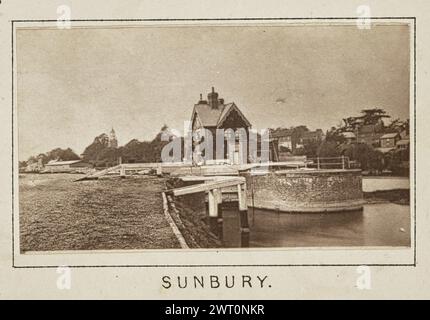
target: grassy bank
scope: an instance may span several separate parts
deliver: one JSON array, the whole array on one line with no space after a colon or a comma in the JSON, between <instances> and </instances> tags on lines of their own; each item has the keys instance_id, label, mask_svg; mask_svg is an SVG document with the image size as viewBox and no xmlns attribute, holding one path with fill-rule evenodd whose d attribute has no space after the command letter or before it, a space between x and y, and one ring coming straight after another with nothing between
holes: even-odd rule
<instances>
[{"instance_id":1,"label":"grassy bank","mask_svg":"<svg viewBox=\"0 0 430 320\"><path fill-rule=\"evenodd\" d=\"M90 181L73 182L79 175L63 174L41 175L33 174L31 175L20 175L19 183L20 229L20 241L21 251L79 250L102 249L141 249L180 248L179 244L164 216L162 205L161 191L164 187L164 180L151 177L138 176L125 179L113 178Z\"/></svg>"}]
</instances>

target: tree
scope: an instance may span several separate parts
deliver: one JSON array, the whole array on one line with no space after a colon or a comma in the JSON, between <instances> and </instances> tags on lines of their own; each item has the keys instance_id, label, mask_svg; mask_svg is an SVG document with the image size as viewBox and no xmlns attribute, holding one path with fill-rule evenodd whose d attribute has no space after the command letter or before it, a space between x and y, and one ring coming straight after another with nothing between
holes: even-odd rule
<instances>
[{"instance_id":1,"label":"tree","mask_svg":"<svg viewBox=\"0 0 430 320\"><path fill-rule=\"evenodd\" d=\"M390 123L387 127L387 131L396 132L400 133L401 132L405 131L408 136L409 134L409 119L407 119L403 121L397 118L390 122Z\"/></svg>"},{"instance_id":2,"label":"tree","mask_svg":"<svg viewBox=\"0 0 430 320\"><path fill-rule=\"evenodd\" d=\"M35 156L31 156L27 161L28 162L32 162L34 163L39 161L39 158L44 166L48 161L54 160L68 161L71 160L78 160L80 159L78 155L70 148L64 149L59 148L55 148L48 152L39 154L40 155Z\"/></svg>"},{"instance_id":3,"label":"tree","mask_svg":"<svg viewBox=\"0 0 430 320\"><path fill-rule=\"evenodd\" d=\"M99 155L104 149L108 148L109 142L109 138L107 134L103 133L95 138L93 142L88 146L85 149L83 153L83 159L86 161L90 161L88 162L101 160L103 159L99 159Z\"/></svg>"},{"instance_id":4,"label":"tree","mask_svg":"<svg viewBox=\"0 0 430 320\"><path fill-rule=\"evenodd\" d=\"M318 157L336 157L340 156L340 151L336 142L337 141L331 140L327 140L323 142L322 142L318 149Z\"/></svg>"},{"instance_id":5,"label":"tree","mask_svg":"<svg viewBox=\"0 0 430 320\"><path fill-rule=\"evenodd\" d=\"M342 155L347 156L350 160L354 160L359 163L362 170L367 171L374 171L378 173L382 172L384 165L384 156L381 152L376 150L372 147L364 143L357 143L355 144L351 144L343 146Z\"/></svg>"},{"instance_id":6,"label":"tree","mask_svg":"<svg viewBox=\"0 0 430 320\"><path fill-rule=\"evenodd\" d=\"M314 141L310 141L312 142L308 142L303 145L303 148L296 148L294 152L294 155L301 156L299 155L304 155L308 157L309 158L315 158L317 155L317 151L320 145L320 142Z\"/></svg>"},{"instance_id":7,"label":"tree","mask_svg":"<svg viewBox=\"0 0 430 320\"><path fill-rule=\"evenodd\" d=\"M136 139L132 139L120 150L124 161L143 162L153 162L153 159L151 155L151 147L149 142L145 141L139 141Z\"/></svg>"},{"instance_id":8,"label":"tree","mask_svg":"<svg viewBox=\"0 0 430 320\"><path fill-rule=\"evenodd\" d=\"M389 170L395 174L408 176L409 172L409 148L402 150L393 150L387 153L384 158L385 164L385 168Z\"/></svg>"},{"instance_id":9,"label":"tree","mask_svg":"<svg viewBox=\"0 0 430 320\"><path fill-rule=\"evenodd\" d=\"M344 125L339 128L339 131L342 132L354 131L358 128L363 124L363 119L362 121L361 117L349 117L343 119Z\"/></svg>"},{"instance_id":10,"label":"tree","mask_svg":"<svg viewBox=\"0 0 430 320\"><path fill-rule=\"evenodd\" d=\"M159 132L156 136L150 143L151 155L152 160L153 158L153 162L160 162L162 161L161 156L161 152L162 150L172 139L177 138L171 131L167 125L163 125ZM164 134L168 136L169 136L169 141L163 141L162 136ZM183 152L183 147L182 150Z\"/></svg>"},{"instance_id":11,"label":"tree","mask_svg":"<svg viewBox=\"0 0 430 320\"><path fill-rule=\"evenodd\" d=\"M112 166L118 163L118 158L119 160L120 155L117 149L112 147L108 147L103 149L98 153L96 158L97 162L101 164L102 163L107 166Z\"/></svg>"},{"instance_id":12,"label":"tree","mask_svg":"<svg viewBox=\"0 0 430 320\"><path fill-rule=\"evenodd\" d=\"M63 160L61 161L78 160L81 158L70 148L66 148L68 149L56 149L55 152L51 151L52 154L51 157L58 157L56 158Z\"/></svg>"},{"instance_id":13,"label":"tree","mask_svg":"<svg viewBox=\"0 0 430 320\"><path fill-rule=\"evenodd\" d=\"M335 142L338 146L346 141L346 139L342 133L338 130L336 128L332 127L331 130L327 131L325 140L329 142Z\"/></svg>"},{"instance_id":14,"label":"tree","mask_svg":"<svg viewBox=\"0 0 430 320\"><path fill-rule=\"evenodd\" d=\"M376 107L372 109L365 109L360 112L364 114L360 117L357 117L363 119L363 123L366 125L371 124L376 124L383 120L381 119L384 118L389 118L390 116L386 114L386 111L380 108Z\"/></svg>"},{"instance_id":15,"label":"tree","mask_svg":"<svg viewBox=\"0 0 430 320\"><path fill-rule=\"evenodd\" d=\"M343 119L344 124L338 128L338 132L355 132L359 130L366 125L371 125L378 126L382 131L384 128L384 124L382 120L384 118L389 118L390 116L386 114L386 111L380 108L376 107L374 108L361 110L362 115L358 116L351 116Z\"/></svg>"},{"instance_id":16,"label":"tree","mask_svg":"<svg viewBox=\"0 0 430 320\"><path fill-rule=\"evenodd\" d=\"M297 141L307 132L309 132L309 130L306 125L301 125L299 126L290 128L290 129L292 133L292 140Z\"/></svg>"}]
</instances>

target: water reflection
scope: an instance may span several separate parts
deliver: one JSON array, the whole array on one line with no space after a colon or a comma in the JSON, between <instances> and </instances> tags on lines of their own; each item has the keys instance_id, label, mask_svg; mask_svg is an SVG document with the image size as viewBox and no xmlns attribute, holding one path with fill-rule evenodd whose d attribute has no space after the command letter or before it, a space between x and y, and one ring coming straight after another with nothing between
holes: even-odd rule
<instances>
[{"instance_id":1,"label":"water reflection","mask_svg":"<svg viewBox=\"0 0 430 320\"><path fill-rule=\"evenodd\" d=\"M250 229L249 240L249 247L299 247L350 246L410 246L410 207L388 203L380 204L365 205L363 211L359 211L332 213L307 213L293 214L249 208L248 213ZM236 247L247 246L243 241L248 241L241 234L238 213L232 206L223 208L223 242L225 247Z\"/></svg>"}]
</instances>

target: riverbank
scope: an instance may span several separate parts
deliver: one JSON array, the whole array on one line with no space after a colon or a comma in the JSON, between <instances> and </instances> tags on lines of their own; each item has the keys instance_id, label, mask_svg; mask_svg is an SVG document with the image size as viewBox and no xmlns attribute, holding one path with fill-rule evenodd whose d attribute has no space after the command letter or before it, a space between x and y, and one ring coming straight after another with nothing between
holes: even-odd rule
<instances>
[{"instance_id":1,"label":"riverbank","mask_svg":"<svg viewBox=\"0 0 430 320\"><path fill-rule=\"evenodd\" d=\"M379 203L393 203L403 205L410 205L410 189L395 189L393 190L381 190L370 192L363 192L363 197L366 203L370 204Z\"/></svg>"},{"instance_id":2,"label":"riverbank","mask_svg":"<svg viewBox=\"0 0 430 320\"><path fill-rule=\"evenodd\" d=\"M169 213L190 248L217 248L222 247L222 242L217 235L211 229L205 201L206 196L204 192L187 195L174 197L170 195L167 195ZM171 178L166 181L166 185L168 189L182 187L188 185L179 179Z\"/></svg>"},{"instance_id":3,"label":"riverbank","mask_svg":"<svg viewBox=\"0 0 430 320\"><path fill-rule=\"evenodd\" d=\"M362 183L363 195L365 202L370 204L375 203L392 203L404 205L410 205L410 179L407 177L363 177Z\"/></svg>"}]
</instances>

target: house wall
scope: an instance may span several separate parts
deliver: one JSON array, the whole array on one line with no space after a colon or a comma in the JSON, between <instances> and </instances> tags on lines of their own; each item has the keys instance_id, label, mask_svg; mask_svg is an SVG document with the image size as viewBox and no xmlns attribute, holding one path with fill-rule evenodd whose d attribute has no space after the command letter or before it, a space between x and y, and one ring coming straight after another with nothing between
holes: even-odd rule
<instances>
[{"instance_id":1,"label":"house wall","mask_svg":"<svg viewBox=\"0 0 430 320\"><path fill-rule=\"evenodd\" d=\"M407 150L409 148L409 144L396 144L397 149L403 150Z\"/></svg>"},{"instance_id":2,"label":"house wall","mask_svg":"<svg viewBox=\"0 0 430 320\"><path fill-rule=\"evenodd\" d=\"M396 144L395 138L387 138L385 139L381 139L381 147L384 148L391 148L395 147L395 142Z\"/></svg>"},{"instance_id":3,"label":"house wall","mask_svg":"<svg viewBox=\"0 0 430 320\"><path fill-rule=\"evenodd\" d=\"M81 172L85 172L91 168L91 167L92 166L87 163L77 163L73 164L55 165L48 166L50 165L45 166L45 171L52 172L73 172L77 171Z\"/></svg>"},{"instance_id":4,"label":"house wall","mask_svg":"<svg viewBox=\"0 0 430 320\"><path fill-rule=\"evenodd\" d=\"M371 133L360 133L358 136L358 142L367 144L375 147L379 147L380 143L380 138L379 140L380 135L375 134Z\"/></svg>"},{"instance_id":5,"label":"house wall","mask_svg":"<svg viewBox=\"0 0 430 320\"><path fill-rule=\"evenodd\" d=\"M248 205L266 209L277 210L288 212L316 212L333 211L356 210L362 208L363 199L361 170L327 170L321 171L315 170L311 171L297 170L284 170L286 171L274 172L263 175L252 175L249 173L244 174L247 182L247 187Z\"/></svg>"}]
</instances>

